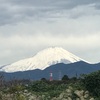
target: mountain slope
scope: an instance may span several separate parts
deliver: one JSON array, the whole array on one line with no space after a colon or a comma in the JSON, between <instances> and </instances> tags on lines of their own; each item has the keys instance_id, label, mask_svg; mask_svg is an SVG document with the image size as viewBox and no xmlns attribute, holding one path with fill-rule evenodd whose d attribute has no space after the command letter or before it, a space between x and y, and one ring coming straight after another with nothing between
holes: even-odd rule
<instances>
[{"instance_id":1,"label":"mountain slope","mask_svg":"<svg viewBox=\"0 0 100 100\"><path fill-rule=\"evenodd\" d=\"M43 70L48 67L55 64L59 63L63 63L67 64L72 63L79 61L83 61L82 59L65 50L63 48L57 47L53 47L55 48L48 48L44 50L41 51L34 56L33 57L22 60L19 61L9 65L5 66L3 66L0 70L0 71L9 72L25 71L38 69Z\"/></svg>"}]
</instances>

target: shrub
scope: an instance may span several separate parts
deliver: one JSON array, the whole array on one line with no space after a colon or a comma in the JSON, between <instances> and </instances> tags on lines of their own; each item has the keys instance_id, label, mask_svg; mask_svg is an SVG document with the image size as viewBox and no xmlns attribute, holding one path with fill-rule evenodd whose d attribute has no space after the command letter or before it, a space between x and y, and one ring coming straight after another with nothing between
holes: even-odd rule
<instances>
[{"instance_id":1,"label":"shrub","mask_svg":"<svg viewBox=\"0 0 100 100\"><path fill-rule=\"evenodd\" d=\"M70 78L66 75L65 74L62 78L63 81L68 81L69 79Z\"/></svg>"},{"instance_id":2,"label":"shrub","mask_svg":"<svg viewBox=\"0 0 100 100\"><path fill-rule=\"evenodd\" d=\"M100 95L100 71L96 71L98 72L94 72L90 74L86 75L84 75L84 78L82 80L83 84L87 90L91 93L93 93L91 94L97 97L99 97Z\"/></svg>"}]
</instances>

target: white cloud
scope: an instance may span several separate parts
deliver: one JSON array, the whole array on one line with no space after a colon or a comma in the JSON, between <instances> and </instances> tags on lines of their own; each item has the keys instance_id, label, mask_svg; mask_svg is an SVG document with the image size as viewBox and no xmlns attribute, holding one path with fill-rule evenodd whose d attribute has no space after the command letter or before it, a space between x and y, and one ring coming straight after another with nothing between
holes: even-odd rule
<instances>
[{"instance_id":1,"label":"white cloud","mask_svg":"<svg viewBox=\"0 0 100 100\"><path fill-rule=\"evenodd\" d=\"M70 1L66 2L65 0L59 0L51 1L47 0L46 2L41 1L43 2L41 3L34 0L32 2L31 0L24 2L22 1L19 3L20 0L5 0L1 2L0 7L0 12L1 10L0 17L1 21L0 22L0 52L1 50L0 57L0 65L1 65L13 62L19 60L23 58L29 57L33 55L40 50L50 46L60 46L91 62L99 62L100 60L98 56L99 55L100 47L99 43L100 37L100 30L99 25L100 27L100 20L99 22L100 16L100 10L96 8L97 6L97 2L91 1L92 2L83 1L85 2L77 0L79 2ZM43 6L46 5L45 7Z\"/></svg>"},{"instance_id":2,"label":"white cloud","mask_svg":"<svg viewBox=\"0 0 100 100\"><path fill-rule=\"evenodd\" d=\"M85 37L81 36L83 37L77 37L73 36L68 37L62 36L55 37L50 35L46 36L41 35L37 35L33 36L35 35L27 36L27 35L25 36L16 36L8 37L4 38L6 37L1 37L0 39L0 43L4 44L2 45L1 46L1 52L2 50L0 58L1 60L4 59L4 61L0 63L6 62L5 61L5 58L8 59L8 60L6 64L10 62L8 61L13 62L18 60L18 59L20 60L21 58L25 58L33 55L38 51L43 49L44 48L51 46L59 46L63 47L67 50L68 48L69 52L71 49L73 53L77 53L77 56L79 51L79 56L86 54L86 55L92 52L93 52L94 48L100 47L99 43L99 39L98 35L93 35ZM95 58L91 58L94 60L95 60ZM8 57L9 58L11 59L9 61ZM87 60L89 60L88 57ZM83 54L80 54L81 53Z\"/></svg>"}]
</instances>

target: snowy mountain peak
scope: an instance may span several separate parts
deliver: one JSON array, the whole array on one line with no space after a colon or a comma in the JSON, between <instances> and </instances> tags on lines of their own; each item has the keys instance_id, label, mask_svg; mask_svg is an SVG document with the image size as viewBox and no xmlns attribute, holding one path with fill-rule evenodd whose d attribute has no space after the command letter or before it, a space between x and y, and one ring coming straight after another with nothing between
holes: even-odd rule
<instances>
[{"instance_id":1,"label":"snowy mountain peak","mask_svg":"<svg viewBox=\"0 0 100 100\"><path fill-rule=\"evenodd\" d=\"M71 53L60 47L51 47L46 49L45 49L39 52L34 56L33 57L18 61L9 65L5 66L4 67L0 69L0 71L9 72L25 71L29 70L40 69L42 70L52 65L59 63L63 63L67 64L72 63L79 61L83 61L82 59L76 56Z\"/></svg>"}]
</instances>

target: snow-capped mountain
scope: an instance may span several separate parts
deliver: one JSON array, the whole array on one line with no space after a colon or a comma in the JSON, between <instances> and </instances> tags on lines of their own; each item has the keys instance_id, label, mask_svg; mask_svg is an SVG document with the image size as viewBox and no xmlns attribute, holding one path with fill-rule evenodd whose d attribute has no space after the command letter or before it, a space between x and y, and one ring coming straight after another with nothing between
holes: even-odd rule
<instances>
[{"instance_id":1,"label":"snow-capped mountain","mask_svg":"<svg viewBox=\"0 0 100 100\"><path fill-rule=\"evenodd\" d=\"M9 72L25 71L30 70L40 69L43 70L48 67L55 64L59 63L63 63L67 64L76 62L81 61L85 61L80 58L76 56L71 53L60 47L50 47L52 48L48 48L46 49L41 51L34 56L33 57L21 60L6 66L3 66L0 70L0 71Z\"/></svg>"}]
</instances>

